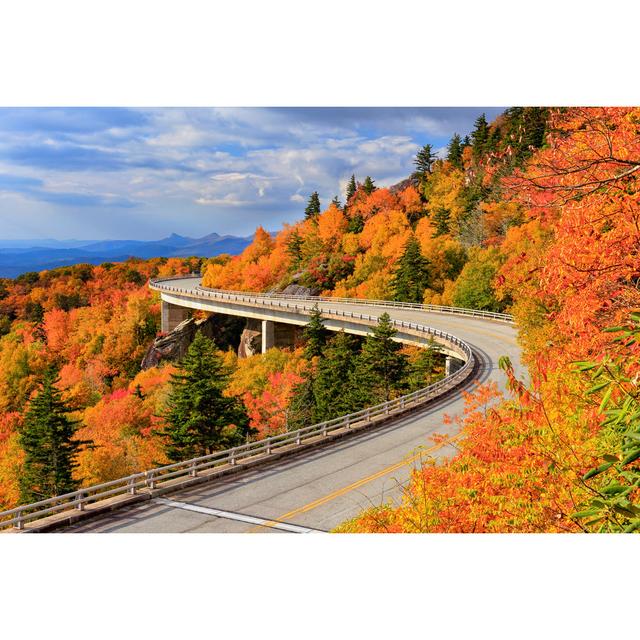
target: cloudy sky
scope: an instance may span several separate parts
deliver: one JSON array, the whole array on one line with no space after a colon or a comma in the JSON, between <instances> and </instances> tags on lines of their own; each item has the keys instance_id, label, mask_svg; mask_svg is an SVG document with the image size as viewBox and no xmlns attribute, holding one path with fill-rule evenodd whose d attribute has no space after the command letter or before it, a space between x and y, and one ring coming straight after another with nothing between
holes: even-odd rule
<instances>
[{"instance_id":1,"label":"cloudy sky","mask_svg":"<svg viewBox=\"0 0 640 640\"><path fill-rule=\"evenodd\" d=\"M343 199L346 183L353 172L359 180L370 174L379 186L388 186L408 176L416 151L427 142L442 150L454 132L465 135L472 129L475 118L484 111L490 121L502 108L224 108L202 109L60 108L34 109L0 108L0 239L46 238L67 239L158 239L172 232L195 237L211 233L250 235L258 224L272 231L302 215L309 194L317 189L325 206L337 194Z\"/></svg>"}]
</instances>

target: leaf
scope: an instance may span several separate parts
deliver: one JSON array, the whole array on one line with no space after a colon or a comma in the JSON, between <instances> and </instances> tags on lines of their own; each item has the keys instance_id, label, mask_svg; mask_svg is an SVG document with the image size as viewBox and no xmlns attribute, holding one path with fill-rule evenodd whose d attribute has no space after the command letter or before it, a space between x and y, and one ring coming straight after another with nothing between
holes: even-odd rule
<instances>
[{"instance_id":1,"label":"leaf","mask_svg":"<svg viewBox=\"0 0 640 640\"><path fill-rule=\"evenodd\" d=\"M596 476L602 473L610 468L614 463L612 462L607 462L594 469L592 469L583 476L583 480L587 480Z\"/></svg>"},{"instance_id":2,"label":"leaf","mask_svg":"<svg viewBox=\"0 0 640 640\"><path fill-rule=\"evenodd\" d=\"M600 383L590 388L590 389L585 393L589 395L593 394L611 384L611 381L605 381L607 382Z\"/></svg>"},{"instance_id":3,"label":"leaf","mask_svg":"<svg viewBox=\"0 0 640 640\"><path fill-rule=\"evenodd\" d=\"M610 400L613 389L613 387L609 386L604 395L598 409L598 410L601 414L608 404Z\"/></svg>"}]
</instances>

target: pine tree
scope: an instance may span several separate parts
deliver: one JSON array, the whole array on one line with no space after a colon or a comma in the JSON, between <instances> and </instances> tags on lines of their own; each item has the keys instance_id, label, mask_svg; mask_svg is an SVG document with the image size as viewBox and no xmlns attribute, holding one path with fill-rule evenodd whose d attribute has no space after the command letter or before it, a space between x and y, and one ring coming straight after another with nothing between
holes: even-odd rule
<instances>
[{"instance_id":1,"label":"pine tree","mask_svg":"<svg viewBox=\"0 0 640 640\"><path fill-rule=\"evenodd\" d=\"M318 192L314 191L311 195L308 202L307 206L305 209L305 216L308 220L308 218L314 218L319 215L321 210L321 206Z\"/></svg>"},{"instance_id":2,"label":"pine tree","mask_svg":"<svg viewBox=\"0 0 640 640\"><path fill-rule=\"evenodd\" d=\"M355 179L355 175L352 174L351 178L347 186L346 195L346 205L348 205L351 199L356 192L357 188L356 180Z\"/></svg>"},{"instance_id":3,"label":"pine tree","mask_svg":"<svg viewBox=\"0 0 640 640\"><path fill-rule=\"evenodd\" d=\"M79 427L80 422L67 417L72 410L62 398L62 393L56 386L59 380L55 369L51 366L45 373L39 393L31 400L25 415L24 424L19 433L19 442L25 453L25 460L20 479L20 498L22 503L29 503L76 490L79 485L78 480L73 478L73 470L77 468L76 457L82 448L91 442L75 440L74 436Z\"/></svg>"},{"instance_id":4,"label":"pine tree","mask_svg":"<svg viewBox=\"0 0 640 640\"><path fill-rule=\"evenodd\" d=\"M338 196L336 195L331 202L332 205L334 206L338 209L342 209L342 205Z\"/></svg>"},{"instance_id":5,"label":"pine tree","mask_svg":"<svg viewBox=\"0 0 640 640\"><path fill-rule=\"evenodd\" d=\"M434 371L437 364L437 359L440 351L434 340L430 339L428 347L421 349L416 359L411 363L408 378L409 392L424 388L435 381Z\"/></svg>"},{"instance_id":6,"label":"pine tree","mask_svg":"<svg viewBox=\"0 0 640 640\"><path fill-rule=\"evenodd\" d=\"M302 249L304 241L301 235L297 229L295 229L290 236L287 243L287 253L291 258L291 262L293 269L297 268L302 260Z\"/></svg>"},{"instance_id":7,"label":"pine tree","mask_svg":"<svg viewBox=\"0 0 640 640\"><path fill-rule=\"evenodd\" d=\"M475 120L475 128L471 135L474 158L478 159L485 150L489 137L489 127L484 113Z\"/></svg>"},{"instance_id":8,"label":"pine tree","mask_svg":"<svg viewBox=\"0 0 640 640\"><path fill-rule=\"evenodd\" d=\"M406 380L408 369L408 357L401 353L402 345L392 339L397 333L393 327L389 315L385 313L378 319L378 324L365 340L361 353L356 360L356 367L352 379L355 390L359 395L359 400L365 404L369 404L372 400L380 402L390 400L393 392L406 390Z\"/></svg>"},{"instance_id":9,"label":"pine tree","mask_svg":"<svg viewBox=\"0 0 640 640\"><path fill-rule=\"evenodd\" d=\"M452 165L461 170L463 169L463 144L459 135L455 133L448 146L448 150L447 159Z\"/></svg>"},{"instance_id":10,"label":"pine tree","mask_svg":"<svg viewBox=\"0 0 640 640\"><path fill-rule=\"evenodd\" d=\"M328 331L325 329L321 313L316 302L311 312L309 321L304 328L303 335L305 342L304 354L307 359L322 355L323 349L327 341Z\"/></svg>"},{"instance_id":11,"label":"pine tree","mask_svg":"<svg viewBox=\"0 0 640 640\"><path fill-rule=\"evenodd\" d=\"M363 189L366 194L369 195L377 188L374 183L374 182L370 176L367 176L363 184Z\"/></svg>"},{"instance_id":12,"label":"pine tree","mask_svg":"<svg viewBox=\"0 0 640 640\"><path fill-rule=\"evenodd\" d=\"M433 217L433 224L435 227L432 237L435 238L450 232L450 212L446 207L439 206L435 211Z\"/></svg>"},{"instance_id":13,"label":"pine tree","mask_svg":"<svg viewBox=\"0 0 640 640\"><path fill-rule=\"evenodd\" d=\"M425 144L417 154L414 163L418 169L418 173L423 175L431 172L433 163L437 159L436 155L432 153L432 146L429 144Z\"/></svg>"},{"instance_id":14,"label":"pine tree","mask_svg":"<svg viewBox=\"0 0 640 640\"><path fill-rule=\"evenodd\" d=\"M347 226L347 231L350 233L361 233L364 228L364 219L362 215L358 213L350 218L349 218Z\"/></svg>"},{"instance_id":15,"label":"pine tree","mask_svg":"<svg viewBox=\"0 0 640 640\"><path fill-rule=\"evenodd\" d=\"M294 387L288 411L288 428L291 432L317 423L317 412L316 401L314 393L314 376L308 374L304 380Z\"/></svg>"},{"instance_id":16,"label":"pine tree","mask_svg":"<svg viewBox=\"0 0 640 640\"><path fill-rule=\"evenodd\" d=\"M422 303L424 298L424 293L429 283L429 262L422 254L419 242L415 236L411 235L405 246L404 251L396 266L393 279L391 284L394 295L394 300L405 302Z\"/></svg>"},{"instance_id":17,"label":"pine tree","mask_svg":"<svg viewBox=\"0 0 640 640\"><path fill-rule=\"evenodd\" d=\"M316 417L318 421L328 420L352 412L355 408L353 395L351 394L350 383L356 360L356 342L353 337L341 331L329 341L318 364L318 369L313 386L317 410Z\"/></svg>"},{"instance_id":18,"label":"pine tree","mask_svg":"<svg viewBox=\"0 0 640 640\"><path fill-rule=\"evenodd\" d=\"M167 426L162 433L167 439L165 449L170 461L178 461L209 454L221 449L238 444L248 435L248 419L243 404L235 397L225 397L223 393L228 384L230 373L217 353L214 342L198 331L180 365L178 373L172 375L166 413Z\"/></svg>"}]
</instances>

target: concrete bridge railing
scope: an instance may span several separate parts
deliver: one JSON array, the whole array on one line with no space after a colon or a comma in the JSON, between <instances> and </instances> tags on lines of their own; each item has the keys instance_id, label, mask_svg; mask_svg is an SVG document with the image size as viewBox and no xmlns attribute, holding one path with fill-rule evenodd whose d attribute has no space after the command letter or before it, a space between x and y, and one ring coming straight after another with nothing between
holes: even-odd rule
<instances>
[{"instance_id":1,"label":"concrete bridge railing","mask_svg":"<svg viewBox=\"0 0 640 640\"><path fill-rule=\"evenodd\" d=\"M415 342L424 347L425 339L436 336L455 347L465 360L463 367L435 383L413 393L327 421L205 456L155 468L108 482L83 488L74 492L0 512L0 528L37 531L69 524L88 514L94 515L156 496L182 487L201 482L333 439L391 418L442 396L465 381L473 372L474 356L469 345L455 336L420 324L396 320L391 320L396 327L423 339ZM347 315L373 326L378 323L378 317L339 310L325 311L330 314Z\"/></svg>"},{"instance_id":2,"label":"concrete bridge railing","mask_svg":"<svg viewBox=\"0 0 640 640\"><path fill-rule=\"evenodd\" d=\"M267 300L272 299L282 299L314 302L316 301L341 304L366 305L381 307L416 309L422 311L488 319L513 324L515 320L511 314L469 309L460 307L425 304L373 299L291 295L287 294L214 289L198 285L191 289L170 286L171 281L193 278L197 279L201 277L198 273L157 279L149 281L151 288L159 291L170 290L174 292L194 295L194 290L203 298L209 297L232 300L237 299L238 296L245 299L252 298ZM169 287L163 287L163 283L168 283Z\"/></svg>"}]
</instances>

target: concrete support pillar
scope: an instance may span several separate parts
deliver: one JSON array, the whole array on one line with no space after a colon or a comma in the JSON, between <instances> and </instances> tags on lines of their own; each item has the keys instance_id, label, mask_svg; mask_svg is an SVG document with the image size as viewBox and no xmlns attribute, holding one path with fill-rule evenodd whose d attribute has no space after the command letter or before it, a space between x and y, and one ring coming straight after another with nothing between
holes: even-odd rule
<instances>
[{"instance_id":1,"label":"concrete support pillar","mask_svg":"<svg viewBox=\"0 0 640 640\"><path fill-rule=\"evenodd\" d=\"M445 375L447 376L459 370L464 365L464 361L460 359L450 356L446 356L445 363Z\"/></svg>"},{"instance_id":2,"label":"concrete support pillar","mask_svg":"<svg viewBox=\"0 0 640 640\"><path fill-rule=\"evenodd\" d=\"M275 345L275 324L273 321L263 320L261 329L262 339L262 353L264 353Z\"/></svg>"},{"instance_id":3,"label":"concrete support pillar","mask_svg":"<svg viewBox=\"0 0 640 640\"><path fill-rule=\"evenodd\" d=\"M180 323L189 318L189 309L168 303L163 300L161 302L161 331L164 333L168 333L177 327Z\"/></svg>"}]
</instances>

